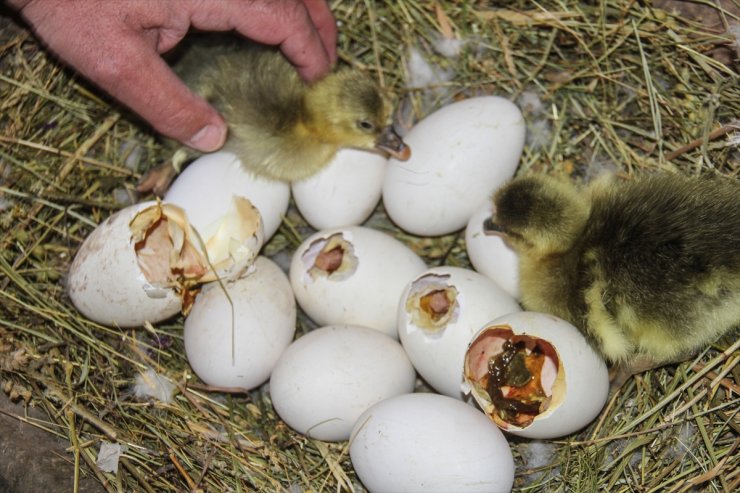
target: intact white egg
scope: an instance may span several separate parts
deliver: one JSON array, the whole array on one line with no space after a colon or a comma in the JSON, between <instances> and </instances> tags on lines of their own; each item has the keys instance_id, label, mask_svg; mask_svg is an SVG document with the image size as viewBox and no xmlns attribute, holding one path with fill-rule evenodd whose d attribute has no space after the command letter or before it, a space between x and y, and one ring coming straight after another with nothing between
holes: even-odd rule
<instances>
[{"instance_id":1,"label":"intact white egg","mask_svg":"<svg viewBox=\"0 0 740 493\"><path fill-rule=\"evenodd\" d=\"M290 281L298 303L310 318L319 325L348 324L373 328L397 339L396 316L398 301L407 283L426 268L424 261L409 248L388 234L362 226L320 231L304 241L295 252L290 267Z\"/></svg>"},{"instance_id":2,"label":"intact white egg","mask_svg":"<svg viewBox=\"0 0 740 493\"><path fill-rule=\"evenodd\" d=\"M514 478L514 463L509 445L500 430L478 410L458 400L437 394L417 393L390 398L371 407L358 418L350 439L350 455L354 469L365 487L372 493L466 492L507 493L511 491Z\"/></svg>"},{"instance_id":3,"label":"intact white egg","mask_svg":"<svg viewBox=\"0 0 740 493\"><path fill-rule=\"evenodd\" d=\"M517 302L490 279L472 270L449 266L444 266L428 270L409 283L401 297L398 309L398 329L400 341L419 374L437 391L448 396L462 399L463 367L466 350L472 338L484 323L502 315L521 310Z\"/></svg>"},{"instance_id":4,"label":"intact white egg","mask_svg":"<svg viewBox=\"0 0 740 493\"><path fill-rule=\"evenodd\" d=\"M79 249L70 267L67 282L67 291L74 306L88 319L109 326L131 327L140 326L145 322L156 323L171 317L181 311L181 299L170 284L164 279L148 279L139 266L135 245L129 225L134 217L142 210L155 206L155 202L146 202L127 207L117 212L101 223L85 240Z\"/></svg>"},{"instance_id":5,"label":"intact white egg","mask_svg":"<svg viewBox=\"0 0 740 493\"><path fill-rule=\"evenodd\" d=\"M508 293L516 299L520 299L518 256L503 240L500 235L486 235L483 230L483 222L492 216L492 204L489 200L485 205L476 211L468 222L465 232L466 249L470 260L476 271L492 279Z\"/></svg>"},{"instance_id":6,"label":"intact white egg","mask_svg":"<svg viewBox=\"0 0 740 493\"><path fill-rule=\"evenodd\" d=\"M383 201L388 214L395 224L408 232L423 236L435 236L454 232L464 227L473 213L488 199L493 191L514 175L523 149L525 133L525 123L519 108L513 103L501 97L487 96L471 98L445 106L417 123L403 139L413 151L407 162L390 159L383 186Z\"/></svg>"},{"instance_id":7,"label":"intact white egg","mask_svg":"<svg viewBox=\"0 0 740 493\"><path fill-rule=\"evenodd\" d=\"M465 379L468 389L481 407L498 426L512 434L529 438L546 439L564 436L579 430L594 420L605 406L609 390L608 372L604 362L588 343L575 326L554 316L533 312L517 312L500 317L486 324L472 341L465 358Z\"/></svg>"},{"instance_id":8,"label":"intact white egg","mask_svg":"<svg viewBox=\"0 0 740 493\"><path fill-rule=\"evenodd\" d=\"M292 182L291 187L296 206L306 221L317 230L359 225L369 217L380 200L384 175L387 164L387 158L377 153L354 149L341 149L327 167L317 174L303 180Z\"/></svg>"},{"instance_id":9,"label":"intact white egg","mask_svg":"<svg viewBox=\"0 0 740 493\"><path fill-rule=\"evenodd\" d=\"M308 333L295 341L283 353L273 371L270 383L270 393L275 410L286 423L298 432L320 440L335 441L348 439L352 428L358 416L370 406L387 398L414 391L415 371L399 343L393 339L375 330L364 327L335 325L323 327Z\"/></svg>"},{"instance_id":10,"label":"intact white egg","mask_svg":"<svg viewBox=\"0 0 740 493\"><path fill-rule=\"evenodd\" d=\"M256 259L253 272L234 281L222 283L215 282L207 284L198 295L184 324L184 339L187 358L193 370L201 380L213 386L233 387L250 390L267 381L274 366L282 353L294 338L296 318L296 306L287 277L275 262L261 256Z\"/></svg>"},{"instance_id":11,"label":"intact white egg","mask_svg":"<svg viewBox=\"0 0 740 493\"><path fill-rule=\"evenodd\" d=\"M224 214L231 206L233 195L245 197L256 206L262 217L265 237L265 241L272 237L279 227L288 208L290 197L290 187L288 183L257 176L247 170L236 155L228 152L222 151L204 155L189 164L174 181L163 199L167 202L178 205L185 210L192 225L200 231L206 230Z\"/></svg>"}]
</instances>

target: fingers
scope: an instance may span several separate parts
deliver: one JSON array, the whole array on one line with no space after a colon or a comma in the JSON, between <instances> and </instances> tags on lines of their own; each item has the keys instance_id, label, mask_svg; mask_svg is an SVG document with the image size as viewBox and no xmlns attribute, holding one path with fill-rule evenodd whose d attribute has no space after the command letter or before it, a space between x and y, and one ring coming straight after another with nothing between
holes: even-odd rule
<instances>
[{"instance_id":1,"label":"fingers","mask_svg":"<svg viewBox=\"0 0 740 493\"><path fill-rule=\"evenodd\" d=\"M281 50L292 63L303 78L310 81L321 77L329 71L336 57L336 28L330 26L334 23L331 13L323 0L281 0L265 1L254 0L241 2L233 1L206 3L209 7L207 12L198 8L198 2L191 4L191 20L194 27L203 30L225 30L234 29L246 37L264 44L280 46ZM330 47L326 48L324 40L331 43ZM320 24L314 25L314 15Z\"/></svg>"},{"instance_id":2,"label":"fingers","mask_svg":"<svg viewBox=\"0 0 740 493\"><path fill-rule=\"evenodd\" d=\"M337 28L335 19L325 0L302 0L305 6L313 23L317 29L318 33L333 65L337 62L337 52L336 48L337 40Z\"/></svg>"}]
</instances>

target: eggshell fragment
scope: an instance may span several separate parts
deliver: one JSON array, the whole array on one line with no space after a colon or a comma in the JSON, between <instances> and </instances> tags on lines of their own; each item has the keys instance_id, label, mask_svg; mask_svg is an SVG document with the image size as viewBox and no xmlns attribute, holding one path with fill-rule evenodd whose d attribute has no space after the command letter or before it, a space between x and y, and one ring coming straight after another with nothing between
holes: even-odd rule
<instances>
[{"instance_id":1,"label":"eggshell fragment","mask_svg":"<svg viewBox=\"0 0 740 493\"><path fill-rule=\"evenodd\" d=\"M356 226L321 231L306 239L295 252L290 266L290 279L297 301L309 317L320 325L344 324L365 326L378 330L394 338L398 337L396 319L398 301L407 283L427 268L423 260L405 245L388 234L365 227Z\"/></svg>"},{"instance_id":2,"label":"eggshell fragment","mask_svg":"<svg viewBox=\"0 0 740 493\"><path fill-rule=\"evenodd\" d=\"M420 375L437 391L448 396L462 399L463 365L466 351L471 339L484 323L502 315L521 310L517 302L490 279L472 270L447 266L427 270L408 284L400 299L398 310L398 327L399 337L405 350Z\"/></svg>"},{"instance_id":3,"label":"eggshell fragment","mask_svg":"<svg viewBox=\"0 0 740 493\"><path fill-rule=\"evenodd\" d=\"M390 159L383 186L383 201L389 216L399 227L411 233L423 236L435 236L454 232L464 227L473 213L488 199L493 191L514 175L523 149L525 133L525 123L519 108L511 102L501 97L486 96L472 98L448 105L421 120L403 139L413 151L410 159L406 162Z\"/></svg>"},{"instance_id":4,"label":"eggshell fragment","mask_svg":"<svg viewBox=\"0 0 740 493\"><path fill-rule=\"evenodd\" d=\"M74 306L88 319L108 326L133 327L140 326L145 322L156 323L171 317L180 311L182 306L180 297L168 278L168 271L148 280L139 265L135 245L129 225L134 217L141 211L156 206L156 202L146 202L127 207L117 212L101 223L85 240L79 249L70 267L67 282L67 291Z\"/></svg>"},{"instance_id":5,"label":"eggshell fragment","mask_svg":"<svg viewBox=\"0 0 740 493\"><path fill-rule=\"evenodd\" d=\"M184 325L184 339L187 358L194 372L206 383L214 386L233 387L249 390L257 387L266 381L279 357L292 340L295 332L296 306L287 277L275 263L264 257L258 257L251 273L232 282L220 283L216 282L206 285L198 295Z\"/></svg>"},{"instance_id":6,"label":"eggshell fragment","mask_svg":"<svg viewBox=\"0 0 740 493\"><path fill-rule=\"evenodd\" d=\"M357 326L328 326L313 331L299 338L285 350L274 369L270 382L270 393L275 410L287 424L299 432L321 440L334 441L347 439L358 416L370 406L384 399L413 391L416 373L399 343L376 330Z\"/></svg>"},{"instance_id":7,"label":"eggshell fragment","mask_svg":"<svg viewBox=\"0 0 740 493\"><path fill-rule=\"evenodd\" d=\"M185 210L192 225L200 231L206 231L225 214L232 204L232 196L239 196L249 199L259 211L263 222L265 241L272 237L279 227L288 208L290 197L290 187L288 183L259 177L248 171L237 156L229 152L221 151L202 156L188 165L172 184L163 201L178 205Z\"/></svg>"},{"instance_id":8,"label":"eggshell fragment","mask_svg":"<svg viewBox=\"0 0 740 493\"><path fill-rule=\"evenodd\" d=\"M532 312L519 312L505 315L486 324L473 338L465 358L465 385L476 401L497 425L511 434L529 438L546 439L568 435L588 425L601 411L607 400L609 388L608 373L605 363L591 347L576 327L554 316Z\"/></svg>"},{"instance_id":9,"label":"eggshell fragment","mask_svg":"<svg viewBox=\"0 0 740 493\"><path fill-rule=\"evenodd\" d=\"M388 399L369 408L357 420L350 437L350 455L354 469L365 487L372 493L392 492L397 493L432 493L467 492L504 493L512 490L514 475L514 462L508 443L498 428L476 409L453 398L435 394L409 394Z\"/></svg>"},{"instance_id":10,"label":"eggshell fragment","mask_svg":"<svg viewBox=\"0 0 740 493\"><path fill-rule=\"evenodd\" d=\"M306 179L291 183L293 197L298 209L309 224L318 230L358 225L368 218L380 200L384 175L388 159L377 153L354 149L341 149L327 167L317 174Z\"/></svg>"},{"instance_id":11,"label":"eggshell fragment","mask_svg":"<svg viewBox=\"0 0 740 493\"><path fill-rule=\"evenodd\" d=\"M468 222L465 232L465 239L468 256L473 266L477 271L493 280L510 295L517 299L521 296L519 285L518 255L507 245L499 235L487 235L483 229L483 222L492 216L492 203L488 201L475 212Z\"/></svg>"}]
</instances>

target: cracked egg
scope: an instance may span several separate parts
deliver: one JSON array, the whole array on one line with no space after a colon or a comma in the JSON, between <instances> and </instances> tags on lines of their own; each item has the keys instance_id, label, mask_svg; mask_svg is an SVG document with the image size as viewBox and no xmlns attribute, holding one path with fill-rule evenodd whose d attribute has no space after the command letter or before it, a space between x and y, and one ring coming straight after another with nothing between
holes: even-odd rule
<instances>
[{"instance_id":1,"label":"cracked egg","mask_svg":"<svg viewBox=\"0 0 740 493\"><path fill-rule=\"evenodd\" d=\"M310 318L319 325L358 325L376 329L397 340L396 313L399 299L407 283L414 277L426 269L425 262L408 247L388 234L365 227L357 226L321 231L306 239L295 252L290 267L290 281L298 303Z\"/></svg>"},{"instance_id":2,"label":"cracked egg","mask_svg":"<svg viewBox=\"0 0 740 493\"><path fill-rule=\"evenodd\" d=\"M532 312L520 312L506 315L489 322L470 342L464 361L464 390L470 393L489 418L502 429L512 434L529 438L544 439L559 437L572 433L586 426L599 414L607 400L609 388L608 373L605 363L590 346L580 332L569 323L553 316Z\"/></svg>"},{"instance_id":3,"label":"cracked egg","mask_svg":"<svg viewBox=\"0 0 740 493\"><path fill-rule=\"evenodd\" d=\"M141 326L144 322L156 323L171 317L182 310L186 315L201 284L221 278L225 280L236 279L250 268L263 242L261 218L255 207L246 199L234 196L231 208L205 237L192 228L184 211L171 203L147 202L124 208L99 225L84 241L71 264L67 281L68 294L75 307L89 319L105 325L125 327Z\"/></svg>"}]
</instances>

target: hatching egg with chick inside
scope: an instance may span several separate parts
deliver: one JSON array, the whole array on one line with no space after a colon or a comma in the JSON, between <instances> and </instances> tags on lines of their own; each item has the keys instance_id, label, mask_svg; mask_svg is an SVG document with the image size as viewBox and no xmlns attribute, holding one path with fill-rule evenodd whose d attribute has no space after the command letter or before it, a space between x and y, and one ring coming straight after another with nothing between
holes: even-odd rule
<instances>
[{"instance_id":1,"label":"hatching egg with chick inside","mask_svg":"<svg viewBox=\"0 0 740 493\"><path fill-rule=\"evenodd\" d=\"M383 201L389 216L397 226L413 234L424 236L435 236L451 233L464 227L473 213L489 199L491 193L515 174L524 145L525 123L519 107L503 97L485 96L472 98L450 104L438 110L417 123L403 139L413 151L408 162L390 158L383 186Z\"/></svg>"},{"instance_id":2,"label":"hatching egg with chick inside","mask_svg":"<svg viewBox=\"0 0 740 493\"><path fill-rule=\"evenodd\" d=\"M357 420L351 434L349 451L353 467L364 486L372 493L419 493L509 493L514 481L514 464L510 447L500 430L477 409L453 398L431 393L416 393L389 398L369 408Z\"/></svg>"},{"instance_id":3,"label":"hatching egg with chick inside","mask_svg":"<svg viewBox=\"0 0 740 493\"><path fill-rule=\"evenodd\" d=\"M483 223L492 216L492 203L488 202L474 213L468 222L465 232L466 251L475 270L495 281L499 286L516 299L520 298L521 294L519 286L519 262L518 255L504 241L500 235L487 234L484 230Z\"/></svg>"},{"instance_id":4,"label":"hatching egg with chick inside","mask_svg":"<svg viewBox=\"0 0 740 493\"><path fill-rule=\"evenodd\" d=\"M473 338L465 356L464 370L465 386L485 413L501 428L509 433L527 438L546 439L564 436L582 429L598 416L606 402L609 390L608 372L605 363L576 328L566 321L550 315L533 312L519 312L502 316L486 324Z\"/></svg>"},{"instance_id":5,"label":"hatching egg with chick inside","mask_svg":"<svg viewBox=\"0 0 740 493\"><path fill-rule=\"evenodd\" d=\"M184 338L186 354L191 367L198 377L209 385L250 390L267 381L274 366L283 351L291 342L295 333L296 307L288 279L281 269L270 259L261 256L256 259L251 273L230 282L213 282L206 285L198 295L184 324Z\"/></svg>"},{"instance_id":6,"label":"hatching egg with chick inside","mask_svg":"<svg viewBox=\"0 0 740 493\"><path fill-rule=\"evenodd\" d=\"M291 186L294 200L298 209L309 224L318 230L358 225L368 218L380 200L384 175L387 164L387 158L380 154L368 151L355 149L340 149L327 168L314 175L299 181L292 182Z\"/></svg>"},{"instance_id":7,"label":"hatching egg with chick inside","mask_svg":"<svg viewBox=\"0 0 740 493\"><path fill-rule=\"evenodd\" d=\"M479 328L488 321L508 313L520 311L518 303L492 280L472 270L449 266L444 266L427 270L408 284L400 299L398 310L398 333L403 346L420 375L437 391L448 396L462 399L463 365L468 344Z\"/></svg>"},{"instance_id":8,"label":"hatching egg with chick inside","mask_svg":"<svg viewBox=\"0 0 740 493\"><path fill-rule=\"evenodd\" d=\"M396 319L398 301L407 283L427 268L424 261L408 247L393 237L380 231L360 226L324 230L307 238L295 252L291 263L289 276L296 299L308 316L319 325L348 324L369 327L380 331L394 338L398 338Z\"/></svg>"},{"instance_id":9,"label":"hatching egg with chick inside","mask_svg":"<svg viewBox=\"0 0 740 493\"><path fill-rule=\"evenodd\" d=\"M290 197L290 187L287 183L258 176L249 171L237 156L229 152L222 151L204 155L189 164L175 180L164 197L164 201L178 205L186 211L191 222L196 229L203 232L213 225L230 206L233 196L240 196L249 199L259 211L263 222L265 241L269 240L278 229L288 208Z\"/></svg>"},{"instance_id":10,"label":"hatching egg with chick inside","mask_svg":"<svg viewBox=\"0 0 740 493\"><path fill-rule=\"evenodd\" d=\"M360 326L342 325L331 325L314 330L299 338L286 349L275 366L270 381L270 395L276 411L287 424L300 433L322 440L335 441L348 439L358 416L373 404L394 396L413 392L416 376L414 369L399 343L390 337L376 330Z\"/></svg>"}]
</instances>

